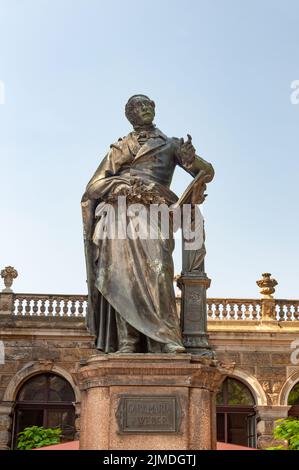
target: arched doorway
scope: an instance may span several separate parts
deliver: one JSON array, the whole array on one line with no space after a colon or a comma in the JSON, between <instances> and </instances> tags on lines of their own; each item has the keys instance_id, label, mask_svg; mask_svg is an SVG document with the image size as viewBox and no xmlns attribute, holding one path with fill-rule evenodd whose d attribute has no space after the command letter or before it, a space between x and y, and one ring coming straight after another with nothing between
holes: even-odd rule
<instances>
[{"instance_id":1,"label":"arched doorway","mask_svg":"<svg viewBox=\"0 0 299 470\"><path fill-rule=\"evenodd\" d=\"M291 408L289 410L288 415L296 418L299 419L299 381L292 389L289 394L288 399L288 405L291 405Z\"/></svg>"},{"instance_id":2,"label":"arched doorway","mask_svg":"<svg viewBox=\"0 0 299 470\"><path fill-rule=\"evenodd\" d=\"M227 378L223 383L220 390L217 395L216 401L217 409L217 440L221 442L226 442L251 447L256 447L256 414L254 408L255 403L253 395L247 386L240 381L232 378Z\"/></svg>"},{"instance_id":3,"label":"arched doorway","mask_svg":"<svg viewBox=\"0 0 299 470\"><path fill-rule=\"evenodd\" d=\"M75 432L75 410L74 406L75 398L74 392L71 386L65 379L58 375L50 373L47 373L34 376L25 382L18 393L16 401L14 417L13 448L16 447L18 433L28 427L35 425L47 428L60 427L62 430L62 442L73 440Z\"/></svg>"}]
</instances>

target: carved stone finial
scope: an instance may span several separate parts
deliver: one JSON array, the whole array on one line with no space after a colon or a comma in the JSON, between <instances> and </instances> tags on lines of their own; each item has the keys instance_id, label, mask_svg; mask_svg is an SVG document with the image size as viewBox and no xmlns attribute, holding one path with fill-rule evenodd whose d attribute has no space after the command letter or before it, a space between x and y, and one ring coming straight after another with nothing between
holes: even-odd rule
<instances>
[{"instance_id":1,"label":"carved stone finial","mask_svg":"<svg viewBox=\"0 0 299 470\"><path fill-rule=\"evenodd\" d=\"M263 273L262 275L262 279L255 282L257 283L257 284L260 288L260 292L264 298L272 299L275 291L275 286L279 283L273 278L271 278L271 274L269 273Z\"/></svg>"},{"instance_id":2,"label":"carved stone finial","mask_svg":"<svg viewBox=\"0 0 299 470\"><path fill-rule=\"evenodd\" d=\"M17 278L18 274L17 270L13 267L11 266L7 266L2 270L1 271L1 276L4 280L5 289L2 290L2 292L12 292L11 285L12 287L13 281L13 280Z\"/></svg>"}]
</instances>

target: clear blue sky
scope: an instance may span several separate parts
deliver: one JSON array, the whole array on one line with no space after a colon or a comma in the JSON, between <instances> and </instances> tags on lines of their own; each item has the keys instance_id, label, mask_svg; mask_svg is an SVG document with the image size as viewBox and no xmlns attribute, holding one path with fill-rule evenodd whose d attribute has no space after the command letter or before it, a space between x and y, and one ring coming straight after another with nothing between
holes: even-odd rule
<instances>
[{"instance_id":1,"label":"clear blue sky","mask_svg":"<svg viewBox=\"0 0 299 470\"><path fill-rule=\"evenodd\" d=\"M198 153L214 165L216 174L203 210L206 222L207 244L206 270L212 281L209 296L257 297L259 291L255 283L262 272L270 271L279 282L277 298L299 298L299 226L298 217L299 131L299 107L290 103L291 82L299 78L299 2L289 0L185 0L0 0L0 79L5 83L5 104L0 105L1 210L0 249L0 267L12 263L20 272L14 288L17 292L80 293L86 292L80 201L85 185L112 142L131 131L122 111L128 97L139 92L150 95L156 102L156 123L167 135L180 137L190 133ZM172 187L179 195L189 181L189 176L178 169ZM179 269L179 245L175 256L177 273Z\"/></svg>"}]
</instances>

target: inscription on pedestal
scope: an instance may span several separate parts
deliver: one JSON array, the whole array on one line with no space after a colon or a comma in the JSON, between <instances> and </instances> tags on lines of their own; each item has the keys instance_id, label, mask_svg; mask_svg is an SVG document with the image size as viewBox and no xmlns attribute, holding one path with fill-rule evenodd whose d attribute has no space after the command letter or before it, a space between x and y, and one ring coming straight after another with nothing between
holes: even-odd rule
<instances>
[{"instance_id":1,"label":"inscription on pedestal","mask_svg":"<svg viewBox=\"0 0 299 470\"><path fill-rule=\"evenodd\" d=\"M121 396L118 408L116 415L119 428L119 432L124 433L177 433L179 429L181 415L178 397L174 396Z\"/></svg>"}]
</instances>

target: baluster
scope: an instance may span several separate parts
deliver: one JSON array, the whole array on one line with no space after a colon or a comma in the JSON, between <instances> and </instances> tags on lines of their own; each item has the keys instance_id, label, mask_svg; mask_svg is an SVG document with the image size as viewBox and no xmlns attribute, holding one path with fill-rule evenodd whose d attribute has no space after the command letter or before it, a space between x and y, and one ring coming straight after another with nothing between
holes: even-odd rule
<instances>
[{"instance_id":1,"label":"baluster","mask_svg":"<svg viewBox=\"0 0 299 470\"><path fill-rule=\"evenodd\" d=\"M257 316L258 320L260 321L262 317L262 312L261 314L262 309L261 304L257 304L257 313L258 311Z\"/></svg>"},{"instance_id":2,"label":"baluster","mask_svg":"<svg viewBox=\"0 0 299 470\"><path fill-rule=\"evenodd\" d=\"M60 315L61 313L61 299L58 299L57 297L56 302L55 313L55 317L58 317L62 315Z\"/></svg>"},{"instance_id":3,"label":"baluster","mask_svg":"<svg viewBox=\"0 0 299 470\"><path fill-rule=\"evenodd\" d=\"M14 300L13 309L13 315L15 316L17 315L18 299L16 299Z\"/></svg>"},{"instance_id":4,"label":"baluster","mask_svg":"<svg viewBox=\"0 0 299 470\"><path fill-rule=\"evenodd\" d=\"M231 303L231 307L230 320L231 320L235 321L237 317L237 308L238 308L236 303L234 302L235 303Z\"/></svg>"},{"instance_id":5,"label":"baluster","mask_svg":"<svg viewBox=\"0 0 299 470\"><path fill-rule=\"evenodd\" d=\"M49 298L51 299L49 299L48 312L48 316L53 316L54 308L54 299Z\"/></svg>"},{"instance_id":6,"label":"baluster","mask_svg":"<svg viewBox=\"0 0 299 470\"><path fill-rule=\"evenodd\" d=\"M252 305L252 319L254 320L258 320L259 315L258 314L258 304L255 302L253 302Z\"/></svg>"},{"instance_id":7,"label":"baluster","mask_svg":"<svg viewBox=\"0 0 299 470\"><path fill-rule=\"evenodd\" d=\"M30 316L31 306L31 300L28 298L27 297L25 304L25 316Z\"/></svg>"},{"instance_id":8,"label":"baluster","mask_svg":"<svg viewBox=\"0 0 299 470\"><path fill-rule=\"evenodd\" d=\"M83 301L81 300L79 300L78 313L78 317L83 317L83 312L84 310L83 305Z\"/></svg>"},{"instance_id":9,"label":"baluster","mask_svg":"<svg viewBox=\"0 0 299 470\"><path fill-rule=\"evenodd\" d=\"M252 307L250 303L244 302L244 320L251 320L252 316L251 311L252 311Z\"/></svg>"},{"instance_id":10,"label":"baluster","mask_svg":"<svg viewBox=\"0 0 299 470\"><path fill-rule=\"evenodd\" d=\"M286 304L285 306L286 308L286 319L287 321L291 321L292 313L291 309L291 305Z\"/></svg>"},{"instance_id":11,"label":"baluster","mask_svg":"<svg viewBox=\"0 0 299 470\"><path fill-rule=\"evenodd\" d=\"M215 319L218 320L220 319L221 314L220 307L221 303L216 301L214 302L215 306Z\"/></svg>"},{"instance_id":12,"label":"baluster","mask_svg":"<svg viewBox=\"0 0 299 470\"><path fill-rule=\"evenodd\" d=\"M281 309L281 319L282 321L286 321L287 319L287 309L285 304L282 304Z\"/></svg>"},{"instance_id":13,"label":"baluster","mask_svg":"<svg viewBox=\"0 0 299 470\"><path fill-rule=\"evenodd\" d=\"M290 305L290 310L291 314L290 321L294 321L295 319L295 307L292 303L292 305Z\"/></svg>"},{"instance_id":14,"label":"baluster","mask_svg":"<svg viewBox=\"0 0 299 470\"><path fill-rule=\"evenodd\" d=\"M275 306L275 313L276 311L275 316L277 321L281 321L283 319L282 316L282 312L281 305L277 303Z\"/></svg>"},{"instance_id":15,"label":"baluster","mask_svg":"<svg viewBox=\"0 0 299 470\"><path fill-rule=\"evenodd\" d=\"M231 302L230 306L231 306L230 316L230 320L235 320L236 314L236 306L235 302Z\"/></svg>"},{"instance_id":16,"label":"baluster","mask_svg":"<svg viewBox=\"0 0 299 470\"><path fill-rule=\"evenodd\" d=\"M243 315L242 308L242 303L238 301L235 305L236 305L235 319L238 320L242 320L242 313Z\"/></svg>"},{"instance_id":17,"label":"baluster","mask_svg":"<svg viewBox=\"0 0 299 470\"><path fill-rule=\"evenodd\" d=\"M75 315L76 317L76 302L77 301L73 300L71 302L70 312L70 316L74 317Z\"/></svg>"},{"instance_id":18,"label":"baluster","mask_svg":"<svg viewBox=\"0 0 299 470\"><path fill-rule=\"evenodd\" d=\"M62 299L62 303L63 307L62 310L63 314L62 312L62 317L67 317L68 315L68 304L69 300L67 299Z\"/></svg>"},{"instance_id":19,"label":"baluster","mask_svg":"<svg viewBox=\"0 0 299 470\"><path fill-rule=\"evenodd\" d=\"M224 305L223 301L221 301L219 307L220 315L220 319L223 320L224 318Z\"/></svg>"},{"instance_id":20,"label":"baluster","mask_svg":"<svg viewBox=\"0 0 299 470\"><path fill-rule=\"evenodd\" d=\"M45 299L42 299L41 301L40 312L40 316L45 316L46 308L45 303Z\"/></svg>"},{"instance_id":21,"label":"baluster","mask_svg":"<svg viewBox=\"0 0 299 470\"><path fill-rule=\"evenodd\" d=\"M213 319L213 313L212 306L212 302L208 302L210 301L207 298L207 318L209 319Z\"/></svg>"},{"instance_id":22,"label":"baluster","mask_svg":"<svg viewBox=\"0 0 299 470\"><path fill-rule=\"evenodd\" d=\"M223 302L223 319L226 320L230 320L231 314L231 305L229 303Z\"/></svg>"},{"instance_id":23,"label":"baluster","mask_svg":"<svg viewBox=\"0 0 299 470\"><path fill-rule=\"evenodd\" d=\"M34 299L33 301L32 316L37 316L38 310L38 305L39 299Z\"/></svg>"},{"instance_id":24,"label":"baluster","mask_svg":"<svg viewBox=\"0 0 299 470\"><path fill-rule=\"evenodd\" d=\"M17 315L18 316L22 316L23 312L23 300L24 300L23 298L19 298L18 300Z\"/></svg>"}]
</instances>

